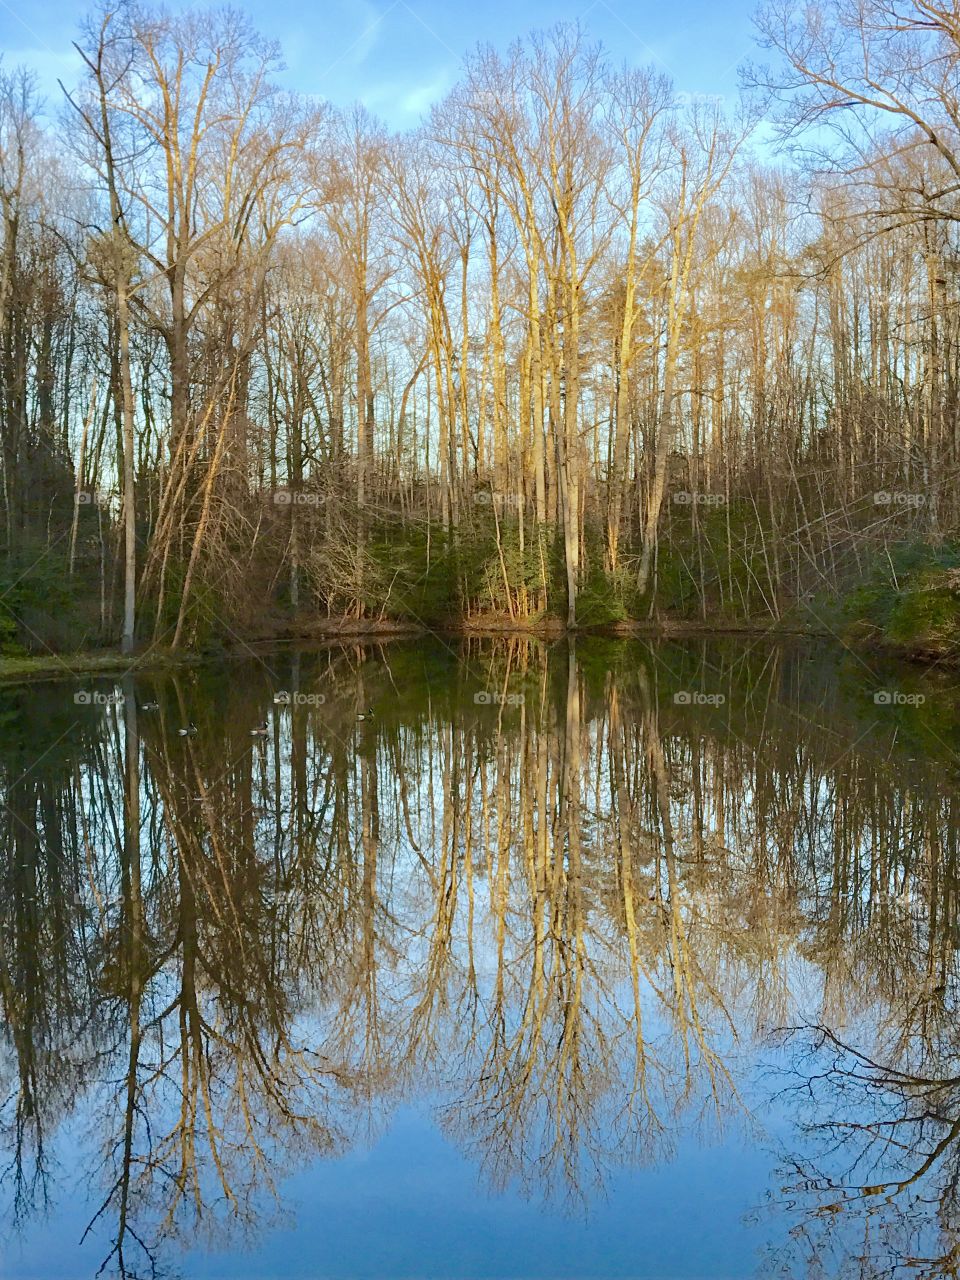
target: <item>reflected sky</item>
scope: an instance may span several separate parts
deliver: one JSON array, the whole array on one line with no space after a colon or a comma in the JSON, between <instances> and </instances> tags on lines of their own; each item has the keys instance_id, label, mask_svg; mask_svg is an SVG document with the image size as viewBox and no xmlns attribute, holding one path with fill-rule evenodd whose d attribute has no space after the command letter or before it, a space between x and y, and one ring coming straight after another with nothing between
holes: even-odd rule
<instances>
[{"instance_id":1,"label":"reflected sky","mask_svg":"<svg viewBox=\"0 0 960 1280\"><path fill-rule=\"evenodd\" d=\"M4 1275L226 1277L756 1276L952 1274L956 1266L957 1076L956 872L960 825L955 789L956 691L945 676L858 666L847 656L804 647L724 644L653 645L595 639L570 647L514 641L410 644L263 654L247 662L80 687L57 682L0 692L2 833L0 1124L6 1149ZM926 689L924 700L875 701L875 688Z\"/></svg>"},{"instance_id":2,"label":"reflected sky","mask_svg":"<svg viewBox=\"0 0 960 1280\"><path fill-rule=\"evenodd\" d=\"M293 1222L265 1229L250 1250L223 1253L192 1249L183 1252L176 1267L181 1275L217 1280L282 1276L314 1278L446 1276L468 1278L516 1276L552 1277L737 1277L755 1274L760 1248L776 1239L776 1227L755 1220L754 1209L767 1193L772 1162L769 1155L747 1139L705 1144L692 1134L682 1139L670 1164L656 1168L617 1171L587 1209L571 1214L559 1206L508 1192L499 1195L478 1184L476 1169L442 1133L430 1108L401 1105L392 1116L386 1132L336 1161L318 1161L282 1182L283 1201ZM86 1226L84 1211L65 1194L58 1216L59 1243L36 1231L8 1251L5 1274L37 1280L51 1276L85 1276L74 1245ZM91 1259L109 1247L106 1231L89 1249Z\"/></svg>"}]
</instances>

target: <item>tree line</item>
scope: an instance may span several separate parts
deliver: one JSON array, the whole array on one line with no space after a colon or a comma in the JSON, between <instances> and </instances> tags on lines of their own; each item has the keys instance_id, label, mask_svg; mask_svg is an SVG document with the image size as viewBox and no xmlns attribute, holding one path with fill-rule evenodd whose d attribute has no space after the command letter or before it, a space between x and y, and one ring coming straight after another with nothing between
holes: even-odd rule
<instances>
[{"instance_id":1,"label":"tree line","mask_svg":"<svg viewBox=\"0 0 960 1280\"><path fill-rule=\"evenodd\" d=\"M392 133L360 107L345 109L279 88L280 52L237 13L118 4L93 14L75 43L83 66L51 125L27 72L0 71L0 439L5 583L0 641L38 647L123 637L181 645L303 616L429 621L557 617L572 625L665 613L779 620L816 598L840 596L880 562L895 580L904 546L945 564L957 533L960 112L960 8L954 3L834 0L799 13L777 0L757 20L771 65L748 65L737 102L678 91L657 69L619 66L577 26L537 33L501 52L482 46L465 59L459 83L414 131Z\"/></svg>"}]
</instances>

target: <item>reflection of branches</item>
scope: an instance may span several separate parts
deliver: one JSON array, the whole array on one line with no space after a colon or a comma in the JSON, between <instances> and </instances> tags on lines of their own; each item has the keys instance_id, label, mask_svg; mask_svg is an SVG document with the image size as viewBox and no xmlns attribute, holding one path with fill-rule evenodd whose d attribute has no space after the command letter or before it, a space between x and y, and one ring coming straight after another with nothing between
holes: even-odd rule
<instances>
[{"instance_id":1,"label":"reflection of branches","mask_svg":"<svg viewBox=\"0 0 960 1280\"><path fill-rule=\"evenodd\" d=\"M841 1256L857 1215L875 1225L867 1237L871 1275L918 1275L929 1278L958 1274L960 1256L960 1076L920 1074L905 1059L898 1067L882 1051L869 1053L844 1041L829 1027L819 1024L788 1033L796 1051L792 1072L800 1079L789 1088L807 1117L801 1124L809 1149L789 1157L787 1194L805 1208L799 1238L820 1249L820 1237L839 1237ZM957 1060L952 1046L945 1060ZM930 1206L936 1205L936 1222Z\"/></svg>"},{"instance_id":2,"label":"reflection of branches","mask_svg":"<svg viewBox=\"0 0 960 1280\"><path fill-rule=\"evenodd\" d=\"M139 754L124 741L119 721L110 719L63 769L10 784L1 816L0 981L12 1069L0 1118L19 1158L32 1125L40 1175L57 1120L84 1087L105 1152L101 1229L149 1261L186 1227L253 1228L290 1160L339 1151L362 1118L370 1129L404 1093L438 1092L444 1124L492 1181L583 1200L614 1162L655 1159L670 1150L678 1125L712 1121L737 1097L734 1051L748 1034L791 1019L798 962L822 981L824 1018L886 1010L884 1061L937 1087L913 1090L910 1107L870 1122L859 1094L906 1097L904 1081L850 1058L845 1105L833 1130L811 1127L808 1137L852 1148L853 1134L886 1153L887 1173L850 1180L866 1202L909 1199L920 1219L926 1189L952 1167L950 1028L941 999L952 975L957 814L934 787L904 784L895 767L856 754L837 765L838 740L772 714L771 701L789 672L764 659L744 717L718 729L679 712L645 660L594 685L566 650L534 666L516 646L486 649L489 685L508 693L522 679L525 699L488 711L457 701L462 671L424 694L402 651L392 653L389 699L382 670L361 653L321 713L292 709L275 716L271 735L251 741L249 729L271 704L255 682L161 681L159 712L138 724ZM193 717L199 734L180 741L170 727ZM136 757L143 775L124 795L124 771ZM377 717L357 730L356 709L374 703ZM892 1167L908 1151L923 1151L915 1167ZM32 1184L24 1171L16 1203L26 1206ZM696 679L713 678L701 654Z\"/></svg>"},{"instance_id":3,"label":"reflection of branches","mask_svg":"<svg viewBox=\"0 0 960 1280\"><path fill-rule=\"evenodd\" d=\"M639 835L638 805L627 778L639 756L621 721L615 693L611 702L609 741L615 875L625 938L607 938L588 909L607 870L595 860L606 830L598 816L585 823L581 686L571 657L559 733L544 707L532 742L524 740L516 789L506 781L517 764L498 748L496 778L481 787L485 830L495 823L497 843L488 855L492 925L496 943L496 968L490 990L484 994L486 1049L475 1032L475 1062L469 1062L469 1088L445 1116L500 1187L516 1176L528 1187L562 1185L568 1195L583 1198L587 1182L599 1183L612 1160L648 1158L669 1140L667 1128L656 1107L664 1102L674 1111L691 1097L698 1072L704 1072L714 1109L728 1092L729 1076L703 1017L701 999L723 1012L723 1000L697 961L684 913L669 797L669 772L646 685L648 716L644 722L646 776L660 829L645 844L656 871L641 894L633 842ZM653 998L670 1023L669 1046L652 1043L644 1033L644 1006ZM628 973L632 1007L621 1010L618 974ZM509 836L517 828L522 879L508 872L515 859ZM670 1048L680 1050L679 1070L670 1060Z\"/></svg>"},{"instance_id":4,"label":"reflection of branches","mask_svg":"<svg viewBox=\"0 0 960 1280\"><path fill-rule=\"evenodd\" d=\"M218 1199L237 1223L253 1224L261 1207L253 1198L261 1187L276 1193L281 1148L330 1152L339 1140L329 1120L328 1086L343 1074L295 1031L284 954L274 947L273 911L264 912L260 894L261 872L247 816L253 808L250 748L238 752L226 787L222 759L208 760L198 749L170 752L160 739L149 748L152 784L164 813L163 844L151 851L152 887L147 897L141 887L141 855L133 834L139 832L139 781L130 779L123 830L128 834L123 865L120 925L112 930L109 952L118 975L110 990L122 999L128 1015L127 1062L117 1097L121 1135L108 1156L117 1169L90 1227L115 1210L117 1226L112 1250L121 1274L131 1274L124 1248L127 1236L138 1245L152 1270L158 1241L178 1230L183 1210L192 1207L195 1224ZM155 1223L149 1238L145 1230L152 1204ZM128 745L127 761L138 758L136 741Z\"/></svg>"},{"instance_id":5,"label":"reflection of branches","mask_svg":"<svg viewBox=\"0 0 960 1280\"><path fill-rule=\"evenodd\" d=\"M51 777L39 772L27 777L17 765L15 778L5 782L0 817L0 874L3 878L0 905L0 1004L4 1025L4 1051L0 1073L0 1136L9 1155L0 1172L0 1183L10 1186L13 1222L18 1225L31 1213L49 1207L48 1133L71 1106L81 1085L83 1060L88 1056L92 1002L87 981L89 940L84 912L78 893L81 858L76 796L70 789L73 760Z\"/></svg>"}]
</instances>

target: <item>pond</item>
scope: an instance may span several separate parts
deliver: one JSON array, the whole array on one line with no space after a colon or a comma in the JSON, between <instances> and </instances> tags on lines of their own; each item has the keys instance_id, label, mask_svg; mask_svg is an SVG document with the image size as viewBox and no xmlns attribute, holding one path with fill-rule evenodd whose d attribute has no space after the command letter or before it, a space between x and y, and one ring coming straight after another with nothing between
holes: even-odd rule
<instances>
[{"instance_id":1,"label":"pond","mask_svg":"<svg viewBox=\"0 0 960 1280\"><path fill-rule=\"evenodd\" d=\"M737 639L665 643L587 637L571 642L433 639L274 652L163 675L45 682L0 690L0 933L3 1276L10 1280L87 1277L692 1277L956 1275L960 1256L960 1021L957 1016L960 681L947 673L886 665L826 646Z\"/></svg>"}]
</instances>

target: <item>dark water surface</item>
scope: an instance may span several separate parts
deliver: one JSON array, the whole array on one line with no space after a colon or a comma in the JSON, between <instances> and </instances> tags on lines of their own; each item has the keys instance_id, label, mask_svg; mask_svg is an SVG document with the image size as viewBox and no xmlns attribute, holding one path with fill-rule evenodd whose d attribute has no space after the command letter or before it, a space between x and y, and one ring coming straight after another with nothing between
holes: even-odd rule
<instances>
[{"instance_id":1,"label":"dark water surface","mask_svg":"<svg viewBox=\"0 0 960 1280\"><path fill-rule=\"evenodd\" d=\"M575 644L406 642L382 647L280 653L161 677L53 682L0 690L0 990L5 1028L0 1046L0 1276L17 1280L104 1275L191 1277L895 1277L956 1275L960 1250L960 1022L957 1007L960 696L956 677L886 666L825 648L736 641L661 645L592 639Z\"/></svg>"}]
</instances>

